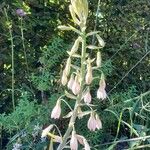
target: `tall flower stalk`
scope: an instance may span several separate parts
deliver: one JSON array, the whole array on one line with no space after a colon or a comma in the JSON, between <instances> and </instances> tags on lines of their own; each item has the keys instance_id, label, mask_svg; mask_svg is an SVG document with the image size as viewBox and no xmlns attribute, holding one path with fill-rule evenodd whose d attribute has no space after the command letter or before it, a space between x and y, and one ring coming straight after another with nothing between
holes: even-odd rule
<instances>
[{"instance_id":1,"label":"tall flower stalk","mask_svg":"<svg viewBox=\"0 0 150 150\"><path fill-rule=\"evenodd\" d=\"M25 64L26 64L27 76L29 76L29 69L27 56L25 44L24 31L23 22L23 18L22 17L18 18L20 19L20 25L21 37L23 50L24 54Z\"/></svg>"},{"instance_id":2,"label":"tall flower stalk","mask_svg":"<svg viewBox=\"0 0 150 150\"><path fill-rule=\"evenodd\" d=\"M7 11L5 8L4 11L6 18L6 22L7 20L6 25L9 31L9 36L11 44L11 63L12 69L11 67L12 77L12 90L11 88L12 96L12 104L14 111L15 109L15 75L14 60L14 43L12 31L12 24L8 17L7 12Z\"/></svg>"},{"instance_id":3,"label":"tall flower stalk","mask_svg":"<svg viewBox=\"0 0 150 150\"><path fill-rule=\"evenodd\" d=\"M86 115L89 115L89 119L87 122L87 126L89 130L94 131L102 128L102 123L98 115L95 110L94 111L91 104L92 97L90 93L90 89L93 79L93 75L94 69L101 67L101 58L100 49L104 47L105 43L102 38L98 34L99 32L97 31L86 33L86 25L88 14L88 0L71 0L71 4L69 8L74 23L80 27L80 30L70 25L67 26L63 25L58 27L59 29L64 30L72 30L78 34L78 38L76 39L74 44L70 51L66 51L69 55L69 56L66 62L66 66L65 66L62 74L61 81L62 85L67 87L71 92L65 92L65 95L61 96L57 101L56 105L52 111L52 118L58 119L61 115L61 101L65 102L69 106L68 102L61 98L66 97L72 99L76 99L74 107L64 118L70 118L69 124L66 132L63 137L59 137L62 139L57 149L57 150L61 150L65 148L69 143L71 150L78 150L78 144L83 145L85 150L90 150L90 147L86 139L82 136L76 133L75 127L75 123L77 118L81 118ZM100 79L100 85L98 92L98 98L103 100L106 96L104 75L102 72ZM87 38L94 35L96 35L98 43L98 46L92 45L87 45ZM96 58L90 58L90 54L88 53L88 49L97 50ZM80 59L80 66L75 66L72 61L75 59ZM82 107L87 106L91 110L82 112ZM99 95L99 89L102 91ZM80 50L80 45L82 45L81 48L81 53ZM105 92L105 95L103 96L103 92Z\"/></svg>"},{"instance_id":4,"label":"tall flower stalk","mask_svg":"<svg viewBox=\"0 0 150 150\"><path fill-rule=\"evenodd\" d=\"M81 70L80 68L81 76L81 82L80 86L81 86L80 92L77 97L73 112L72 116L70 120L68 128L63 138L63 142L59 145L58 150L59 150L63 149L66 143L69 136L70 136L70 132L71 132L75 123L76 117L77 119L78 112L78 108L80 105L80 101L81 103L82 96L84 85L84 80L85 82L84 78L86 73L85 70L86 72L86 66L85 62L86 58L86 35L84 31L82 34L82 40L83 40L82 44L82 48L81 63Z\"/></svg>"}]
</instances>

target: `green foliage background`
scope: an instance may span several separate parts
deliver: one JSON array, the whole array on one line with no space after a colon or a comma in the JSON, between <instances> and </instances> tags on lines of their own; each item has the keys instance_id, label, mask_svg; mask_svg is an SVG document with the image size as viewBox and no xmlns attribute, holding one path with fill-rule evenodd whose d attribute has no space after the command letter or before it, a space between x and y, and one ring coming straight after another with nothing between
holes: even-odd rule
<instances>
[{"instance_id":1,"label":"green foliage background","mask_svg":"<svg viewBox=\"0 0 150 150\"><path fill-rule=\"evenodd\" d=\"M54 121L50 119L50 113L57 99L63 92L63 88L60 84L60 77L63 66L67 56L66 52L71 46L77 36L73 33L58 31L57 26L61 24L73 24L68 8L69 4L69 0L26 0L22 1L16 0L1 0L0 11L0 102L0 122L1 128L0 135L0 149L12 149L13 143L18 142L22 144L22 149L44 149L47 145L48 140L41 141L40 136L42 129ZM150 45L150 5L149 0L101 0L98 13L97 11L98 5L98 0L89 0L89 7L90 11L87 26L87 32L93 31L95 26L106 43L106 47L102 50L103 64L102 68L107 76L107 91L109 99L102 102L93 98L94 103L98 105L98 112L101 117L103 124L103 129L94 133L89 132L86 126L87 118L77 121L78 132L88 138L93 149L101 150L110 149L118 150L127 149L132 149L143 145L149 145L150 140L129 141L127 139L146 136L150 134L149 130L150 126L150 117L149 104L150 96L149 92L150 86L149 79L150 71L149 51ZM6 9L12 28L15 55L14 59L15 65L15 103L16 107L15 112L12 108L11 91L11 46L7 20L3 9ZM28 13L23 19L21 25L21 20L16 14L16 8L21 8ZM69 120L61 119L59 119L61 120L54 122L58 124L63 133ZM95 95L97 87L97 81L93 86L92 94ZM25 46L25 52L21 36L21 29L23 29L24 42ZM116 141L126 139L127 141L122 143L117 143ZM25 54L27 55L27 64L26 66ZM64 106L64 112L69 110ZM91 55L95 56L95 52L91 52ZM92 39L87 42L93 42ZM99 75L98 71L95 75ZM115 141L113 144L109 142Z\"/></svg>"}]
</instances>

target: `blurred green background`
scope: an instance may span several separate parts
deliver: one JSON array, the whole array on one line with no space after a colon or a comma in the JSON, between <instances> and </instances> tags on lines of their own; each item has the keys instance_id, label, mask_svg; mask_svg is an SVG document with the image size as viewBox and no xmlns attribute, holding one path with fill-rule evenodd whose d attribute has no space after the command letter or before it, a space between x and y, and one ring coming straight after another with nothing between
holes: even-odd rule
<instances>
[{"instance_id":1,"label":"blurred green background","mask_svg":"<svg viewBox=\"0 0 150 150\"><path fill-rule=\"evenodd\" d=\"M0 5L0 95L0 149L6 149L11 150L16 143L20 143L23 150L41 150L47 147L48 140L41 140L40 136L42 128L55 121L50 119L50 113L58 97L62 94L64 89L60 84L60 77L63 65L67 57L66 51L69 49L77 37L76 33L60 31L56 28L59 25L69 24L74 25L70 15L68 7L71 1L67 0L1 0ZM89 15L87 25L87 33L95 29L100 31L100 35L107 44L102 50L103 65L102 68L106 75L108 99L102 102L95 98L93 100L98 106L97 110L103 123L103 129L93 133L89 132L86 126L88 117L77 121L77 128L78 132L86 137L90 142L92 149L98 150L105 149L120 150L137 148L144 145L142 148L147 149L150 143L150 139L132 141L128 140L137 137L149 136L150 120L149 102L150 98L149 90L150 88L150 62L149 58L150 38L150 4L149 0L101 0L99 3L98 0L89 0ZM14 62L15 109L13 109L11 93L12 95L12 59ZM64 134L68 120L64 119L56 120L55 122ZM19 17L16 13L17 8L23 9L27 14L23 17ZM92 92L93 96L98 86L96 81L93 86ZM12 39L14 43L14 58L12 58ZM95 37L87 42L95 44ZM95 56L95 51L92 51L90 55ZM67 109L64 105L64 114ZM115 142L125 140L124 142Z\"/></svg>"}]
</instances>

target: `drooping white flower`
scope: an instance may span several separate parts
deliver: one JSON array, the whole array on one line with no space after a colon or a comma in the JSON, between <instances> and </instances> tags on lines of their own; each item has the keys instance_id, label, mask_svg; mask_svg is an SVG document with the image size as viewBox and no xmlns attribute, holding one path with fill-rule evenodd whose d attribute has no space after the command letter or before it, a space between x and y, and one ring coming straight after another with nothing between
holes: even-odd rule
<instances>
[{"instance_id":1,"label":"drooping white flower","mask_svg":"<svg viewBox=\"0 0 150 150\"><path fill-rule=\"evenodd\" d=\"M76 134L77 139L80 144L83 145L84 145L83 138L84 140L84 137L80 135Z\"/></svg>"},{"instance_id":2,"label":"drooping white flower","mask_svg":"<svg viewBox=\"0 0 150 150\"><path fill-rule=\"evenodd\" d=\"M72 89L74 81L76 81L74 79L74 75L72 74L69 81L67 85L68 89Z\"/></svg>"},{"instance_id":3,"label":"drooping white flower","mask_svg":"<svg viewBox=\"0 0 150 150\"><path fill-rule=\"evenodd\" d=\"M102 128L102 123L98 115L93 112L92 112L88 121L87 125L89 129L89 130L94 131L97 129L98 129L98 130Z\"/></svg>"},{"instance_id":4,"label":"drooping white flower","mask_svg":"<svg viewBox=\"0 0 150 150\"><path fill-rule=\"evenodd\" d=\"M88 88L83 97L84 98L84 102L89 104L90 102L91 104L91 100L92 98L89 90Z\"/></svg>"},{"instance_id":5,"label":"drooping white flower","mask_svg":"<svg viewBox=\"0 0 150 150\"><path fill-rule=\"evenodd\" d=\"M78 150L78 143L75 131L72 131L72 134L70 142L70 146L71 150Z\"/></svg>"},{"instance_id":6,"label":"drooping white flower","mask_svg":"<svg viewBox=\"0 0 150 150\"><path fill-rule=\"evenodd\" d=\"M60 117L61 111L61 102L62 101L58 100L55 106L52 111L51 116L51 118L58 119Z\"/></svg>"},{"instance_id":7,"label":"drooping white flower","mask_svg":"<svg viewBox=\"0 0 150 150\"><path fill-rule=\"evenodd\" d=\"M84 145L84 149L86 150L90 150L90 147L86 139L84 137L83 141Z\"/></svg>"},{"instance_id":8,"label":"drooping white flower","mask_svg":"<svg viewBox=\"0 0 150 150\"><path fill-rule=\"evenodd\" d=\"M84 150L90 150L90 147L86 139L84 139L86 138L80 135L76 135L77 139L80 144L84 145Z\"/></svg>"},{"instance_id":9,"label":"drooping white flower","mask_svg":"<svg viewBox=\"0 0 150 150\"><path fill-rule=\"evenodd\" d=\"M99 83L99 87L97 91L97 97L98 99L102 99L103 100L107 98L107 94L105 89L106 87L106 83L104 79L104 75L102 72L101 78Z\"/></svg>"},{"instance_id":10,"label":"drooping white flower","mask_svg":"<svg viewBox=\"0 0 150 150\"><path fill-rule=\"evenodd\" d=\"M75 95L79 94L80 90L80 84L79 84L77 76L76 75L75 80L72 87L72 91Z\"/></svg>"},{"instance_id":11,"label":"drooping white flower","mask_svg":"<svg viewBox=\"0 0 150 150\"><path fill-rule=\"evenodd\" d=\"M100 87L99 88L97 91L97 97L98 99L102 99L103 100L107 98L107 95L105 89L104 89Z\"/></svg>"},{"instance_id":12,"label":"drooping white flower","mask_svg":"<svg viewBox=\"0 0 150 150\"><path fill-rule=\"evenodd\" d=\"M90 131L95 131L96 129L96 120L93 113L92 112L88 121L87 126Z\"/></svg>"}]
</instances>

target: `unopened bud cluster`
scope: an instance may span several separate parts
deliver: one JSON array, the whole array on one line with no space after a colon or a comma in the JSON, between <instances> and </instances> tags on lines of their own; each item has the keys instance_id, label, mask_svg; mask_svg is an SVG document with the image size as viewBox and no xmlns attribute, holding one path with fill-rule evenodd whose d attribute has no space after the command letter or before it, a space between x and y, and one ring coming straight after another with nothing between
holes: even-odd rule
<instances>
[{"instance_id":1,"label":"unopened bud cluster","mask_svg":"<svg viewBox=\"0 0 150 150\"><path fill-rule=\"evenodd\" d=\"M80 26L80 31L72 26L59 26L59 29L64 30L71 30L79 34L78 38L75 41L71 49L67 52L69 56L66 61L66 63L63 72L62 70L61 81L62 85L66 87L67 94L65 96L71 99L76 99L74 109L71 108L71 112L68 113L67 117L71 117L67 131L63 138L62 137L54 136L50 132L53 126L50 126L44 130L43 129L42 137L49 135L55 141L59 141L60 143L58 150L60 150L65 145L68 138L70 137L70 146L71 150L78 150L78 144L83 145L85 150L90 150L90 147L87 141L83 136L76 134L75 127L75 121L77 118L81 118L86 115L89 115L89 119L87 122L87 126L90 131L94 131L97 129L102 129L102 123L98 115L95 110L93 110L91 103L92 103L91 86L94 79L93 73L95 68L97 69L102 66L102 61L100 49L104 47L105 43L102 38L98 34L98 32L91 32L87 34L85 33L88 14L88 4L87 0L71 0L71 4L69 8L72 18L75 24ZM104 73L102 73L100 77L99 86L97 90L97 98L103 100L107 97L106 90L106 86ZM56 104L51 113L51 118L59 119L61 115L61 102L63 101L70 107L69 103L61 97L57 100ZM92 45L86 45L86 39L95 34L98 42L98 46ZM97 50L97 54L96 54L95 58L90 58L90 54L87 53L86 49ZM79 58L81 62L81 66L76 66L72 61ZM87 105L90 109L90 111L82 112L81 108ZM83 51L79 52L80 45L82 45L82 50Z\"/></svg>"}]
</instances>

